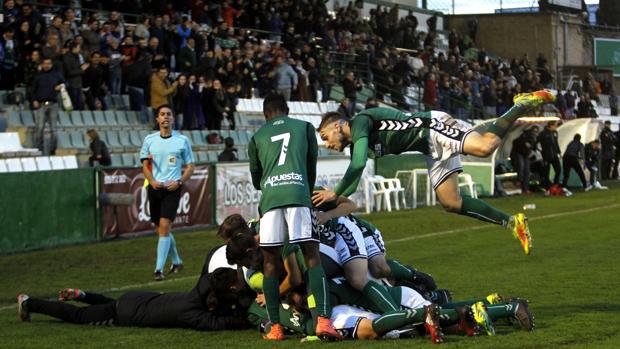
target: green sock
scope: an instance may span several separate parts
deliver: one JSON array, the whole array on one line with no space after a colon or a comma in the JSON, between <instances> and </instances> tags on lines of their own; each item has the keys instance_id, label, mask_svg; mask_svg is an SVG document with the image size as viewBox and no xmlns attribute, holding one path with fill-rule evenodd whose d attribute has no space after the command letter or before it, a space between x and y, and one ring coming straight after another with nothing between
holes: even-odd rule
<instances>
[{"instance_id":1,"label":"green sock","mask_svg":"<svg viewBox=\"0 0 620 349\"><path fill-rule=\"evenodd\" d=\"M460 320L460 316L456 310L452 308L448 308L444 309L444 305L442 305L440 311L440 320L442 324L442 325L447 324L451 324L456 323Z\"/></svg>"},{"instance_id":2,"label":"green sock","mask_svg":"<svg viewBox=\"0 0 620 349\"><path fill-rule=\"evenodd\" d=\"M278 308L280 304L279 287L279 281L277 277L269 277L265 276L263 282L263 290L265 297L268 316L271 323L280 323L279 312Z\"/></svg>"},{"instance_id":3,"label":"green sock","mask_svg":"<svg viewBox=\"0 0 620 349\"><path fill-rule=\"evenodd\" d=\"M470 306L480 301L488 305L489 303L487 299L485 298L477 298L479 299L466 300L464 301L452 302L445 304L441 305L442 308L451 309L462 306Z\"/></svg>"},{"instance_id":4,"label":"green sock","mask_svg":"<svg viewBox=\"0 0 620 349\"><path fill-rule=\"evenodd\" d=\"M415 276L414 271L407 267L399 263L397 260L387 259L387 263L390 267L391 271L389 278L397 280L413 280Z\"/></svg>"},{"instance_id":5,"label":"green sock","mask_svg":"<svg viewBox=\"0 0 620 349\"><path fill-rule=\"evenodd\" d=\"M523 116L523 113L527 110L523 107L515 105L507 111L501 116L496 119L486 130L486 131L494 134L501 138L505 136L512 125L519 117Z\"/></svg>"},{"instance_id":6,"label":"green sock","mask_svg":"<svg viewBox=\"0 0 620 349\"><path fill-rule=\"evenodd\" d=\"M502 318L510 318L514 315L513 310L517 306L505 303L499 304L487 305L487 312L493 321Z\"/></svg>"},{"instance_id":7,"label":"green sock","mask_svg":"<svg viewBox=\"0 0 620 349\"><path fill-rule=\"evenodd\" d=\"M308 269L308 275L310 287L310 293L314 296L314 300L316 305L316 309L318 316L325 317L330 317L331 313L331 309L327 281L324 270L320 265Z\"/></svg>"},{"instance_id":8,"label":"green sock","mask_svg":"<svg viewBox=\"0 0 620 349\"><path fill-rule=\"evenodd\" d=\"M479 199L475 199L469 196L462 196L462 206L459 214L469 216L483 221L500 225L507 226L511 216L491 206L485 202Z\"/></svg>"},{"instance_id":9,"label":"green sock","mask_svg":"<svg viewBox=\"0 0 620 349\"><path fill-rule=\"evenodd\" d=\"M397 329L406 325L416 323L424 322L424 308L419 308L417 309L411 309L388 312L377 318L372 321L372 327L374 331L380 335L382 335L392 330Z\"/></svg>"},{"instance_id":10,"label":"green sock","mask_svg":"<svg viewBox=\"0 0 620 349\"><path fill-rule=\"evenodd\" d=\"M380 309L382 314L383 313L400 310L400 306L394 300L386 288L374 281L370 280L366 285L362 291L362 294L370 300Z\"/></svg>"}]
</instances>

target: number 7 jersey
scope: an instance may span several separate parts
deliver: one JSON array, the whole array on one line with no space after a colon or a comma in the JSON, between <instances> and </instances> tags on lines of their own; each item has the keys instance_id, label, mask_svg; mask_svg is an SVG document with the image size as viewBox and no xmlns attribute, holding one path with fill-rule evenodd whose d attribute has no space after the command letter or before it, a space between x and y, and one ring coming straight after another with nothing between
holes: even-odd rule
<instances>
[{"instance_id":1,"label":"number 7 jersey","mask_svg":"<svg viewBox=\"0 0 620 349\"><path fill-rule=\"evenodd\" d=\"M261 215L274 208L291 207L312 207L311 198L312 189L316 178L317 142L314 128L310 123L285 116L279 116L270 120L253 135L248 146L248 152L253 185L257 189L263 191L258 208Z\"/></svg>"}]
</instances>

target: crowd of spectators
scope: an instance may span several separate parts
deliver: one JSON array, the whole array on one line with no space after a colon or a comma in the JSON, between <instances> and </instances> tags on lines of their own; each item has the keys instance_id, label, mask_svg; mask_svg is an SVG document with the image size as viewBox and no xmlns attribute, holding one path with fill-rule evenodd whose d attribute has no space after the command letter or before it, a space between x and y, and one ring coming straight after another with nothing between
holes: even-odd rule
<instances>
[{"instance_id":1,"label":"crowd of spectators","mask_svg":"<svg viewBox=\"0 0 620 349\"><path fill-rule=\"evenodd\" d=\"M471 22L469 33L449 32L447 51L437 51L437 16L433 15L426 22L426 30L419 30L417 17L410 11L407 16L399 16L400 7L375 7L368 18L361 17L363 2L359 0L339 6L337 1L331 15L322 0L212 0L166 1L162 0L82 1L83 8L78 12L63 5L63 1L46 1L52 5L44 9L25 3L19 6L12 0L3 4L4 23L0 40L0 89L11 90L17 85L30 86L45 73L44 60L50 59L53 69L62 79L75 109L106 110L110 94L129 93L131 109L139 111L143 122L149 122L149 111L164 103L174 104L178 117L176 127L186 129L235 127L233 115L237 99L263 95L276 90L289 100L316 101L319 96L326 101L335 83L343 86L349 115L357 108L356 94L365 85L373 86L377 98L382 101L389 93L392 102L407 109L404 96L408 87L417 84L423 87L422 101L427 109L441 109L463 119L496 117L510 108L515 94L552 86L554 82L546 59L541 55L532 63L527 55L507 62L489 57L484 48L475 48L476 24ZM564 117L592 117L597 113L588 100L600 93L612 94L609 83L597 81L589 74L582 83L582 94L568 93L560 97L560 111ZM29 89L27 99L35 110L59 89L55 80L52 91ZM350 65L340 72L335 69L333 52L339 52ZM353 77L356 63L364 63L367 70L359 78ZM138 13L129 25L120 11Z\"/></svg>"}]
</instances>

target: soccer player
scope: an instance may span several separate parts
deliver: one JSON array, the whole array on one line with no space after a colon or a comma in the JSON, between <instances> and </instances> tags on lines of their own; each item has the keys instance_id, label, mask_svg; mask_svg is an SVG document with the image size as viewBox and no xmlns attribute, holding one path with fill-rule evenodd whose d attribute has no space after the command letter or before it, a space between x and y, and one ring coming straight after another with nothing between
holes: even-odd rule
<instances>
[{"instance_id":1,"label":"soccer player","mask_svg":"<svg viewBox=\"0 0 620 349\"><path fill-rule=\"evenodd\" d=\"M348 196L356 191L370 151L377 157L409 151L419 151L427 155L427 163L433 187L441 204L447 211L475 218L511 229L514 235L520 242L525 253L529 255L531 247L531 238L526 217L521 213L511 216L489 205L484 201L459 194L457 176L462 170L459 153L482 157L490 156L497 148L513 123L527 112L546 103L553 103L556 97L549 92L542 90L531 93L517 95L514 99L514 106L503 115L498 118L482 133L478 133L466 125L461 124L446 113L435 111L411 114L388 108L374 108L362 111L349 121L343 118L340 114L332 112L325 114L318 130L327 147L342 152L346 146L351 146L352 160L344 176L333 191L326 191L314 196L314 204L319 205L325 202L335 200L338 195Z\"/></svg>"},{"instance_id":2,"label":"soccer player","mask_svg":"<svg viewBox=\"0 0 620 349\"><path fill-rule=\"evenodd\" d=\"M230 330L247 328L246 312L251 300L246 300L244 285L239 283L236 270L222 268L218 269L207 277L201 277L197 285L189 292L180 292L164 293L148 291L136 291L128 292L115 299L98 294L75 289L65 289L59 293L59 301L49 301L33 297L20 293L17 297L19 318L23 321L30 321L32 313L45 314L74 324L107 325L153 327L186 328L205 331L214 330ZM86 308L66 303L67 299L89 304Z\"/></svg>"},{"instance_id":3,"label":"soccer player","mask_svg":"<svg viewBox=\"0 0 620 349\"><path fill-rule=\"evenodd\" d=\"M183 269L183 263L177 251L175 239L171 232L172 225L179 205L182 184L190 178L194 170L194 160L190 142L187 137L177 132L173 132L174 118L172 107L168 105L161 105L156 110L156 120L159 125L160 130L145 137L140 153L140 158L143 165L143 172L148 183L148 195L151 220L155 225L159 238L157 250L157 257L154 277L157 282L164 279L163 269L169 252L173 261L168 273L177 273ZM186 170L182 173L182 165L186 165Z\"/></svg>"},{"instance_id":4,"label":"soccer player","mask_svg":"<svg viewBox=\"0 0 620 349\"><path fill-rule=\"evenodd\" d=\"M252 136L248 149L253 186L262 192L259 207L261 218L260 244L264 255L264 280L263 284L269 318L272 323L271 330L263 338L270 340L284 340L283 328L280 323L278 308L279 304L279 285L278 276L282 267L281 248L286 240L292 244L300 244L308 271L309 285L316 304L317 314L316 335L326 339L341 339L330 321L329 295L326 291L327 283L319 255L319 242L311 209L312 205L311 196L316 177L317 145L315 131L311 124L288 117L288 107L283 96L276 94L270 94L265 97L263 107L266 123Z\"/></svg>"}]
</instances>

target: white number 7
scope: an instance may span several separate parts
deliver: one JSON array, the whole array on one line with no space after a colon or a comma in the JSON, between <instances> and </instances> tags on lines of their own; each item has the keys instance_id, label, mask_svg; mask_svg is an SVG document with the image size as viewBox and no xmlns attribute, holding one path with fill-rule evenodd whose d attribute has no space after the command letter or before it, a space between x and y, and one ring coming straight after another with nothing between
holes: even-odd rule
<instances>
[{"instance_id":1,"label":"white number 7","mask_svg":"<svg viewBox=\"0 0 620 349\"><path fill-rule=\"evenodd\" d=\"M290 137L290 133L285 133L274 136L271 137L271 141L274 142L281 140L283 141L278 163L278 167L284 164L285 163L287 148L289 143Z\"/></svg>"}]
</instances>

